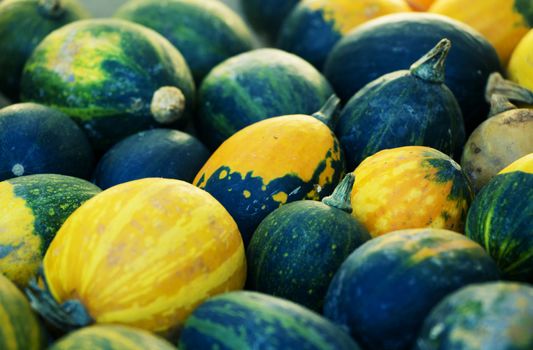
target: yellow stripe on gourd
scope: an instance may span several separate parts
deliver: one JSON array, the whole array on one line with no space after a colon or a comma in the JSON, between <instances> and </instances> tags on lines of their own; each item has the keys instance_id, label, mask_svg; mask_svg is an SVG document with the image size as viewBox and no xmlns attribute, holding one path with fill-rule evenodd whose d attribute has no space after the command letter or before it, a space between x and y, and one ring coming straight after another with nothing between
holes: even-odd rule
<instances>
[{"instance_id":1,"label":"yellow stripe on gourd","mask_svg":"<svg viewBox=\"0 0 533 350\"><path fill-rule=\"evenodd\" d=\"M533 174L533 153L531 153L517 160L499 172L499 174L503 174L508 173L519 171L524 172L529 174Z\"/></svg>"},{"instance_id":2,"label":"yellow stripe on gourd","mask_svg":"<svg viewBox=\"0 0 533 350\"><path fill-rule=\"evenodd\" d=\"M428 259L433 258L443 253L450 251L464 250L468 250L475 249L479 247L476 243L466 240L451 240L447 242L441 242L438 246L432 247L422 247L413 255L409 259L407 263L414 265L418 264Z\"/></svg>"},{"instance_id":3,"label":"yellow stripe on gourd","mask_svg":"<svg viewBox=\"0 0 533 350\"><path fill-rule=\"evenodd\" d=\"M305 0L303 5L314 11L322 11L325 20L333 25L336 30L343 35L348 33L352 29L357 26L376 17L399 12L411 12L412 10L404 0Z\"/></svg>"},{"instance_id":4,"label":"yellow stripe on gourd","mask_svg":"<svg viewBox=\"0 0 533 350\"><path fill-rule=\"evenodd\" d=\"M162 179L145 179L114 187L94 197L79 208L65 223L56 236L45 257L44 264L48 284L54 297L60 302L73 298L80 299L96 322L115 322L163 332L173 325L180 324L191 311L193 306L217 292L242 288L246 273L243 242L235 222L223 207L207 193L181 181Z\"/></svg>"},{"instance_id":5,"label":"yellow stripe on gourd","mask_svg":"<svg viewBox=\"0 0 533 350\"><path fill-rule=\"evenodd\" d=\"M0 182L0 209L4 214L0 216L0 247L3 251L2 257L0 257L0 272L20 287L25 287L32 276L36 273L41 261L41 238L35 234L34 229L35 218L33 212L26 204L25 200L15 195L14 190L14 186L6 181Z\"/></svg>"},{"instance_id":6,"label":"yellow stripe on gourd","mask_svg":"<svg viewBox=\"0 0 533 350\"><path fill-rule=\"evenodd\" d=\"M294 175L306 182L311 181L318 165L326 159L326 154L331 151L333 160L340 160L340 152L333 152L334 142L334 137L330 129L323 123L313 117L304 115L289 115L280 117L270 118L254 124L236 133L222 144L199 172L193 183L197 184L202 176L207 180L222 166L229 167L231 172L240 173L243 177L250 172L252 177L258 177L262 179L263 185L267 185L273 180L289 175ZM320 177L331 179L335 172L331 161L329 161Z\"/></svg>"},{"instance_id":7,"label":"yellow stripe on gourd","mask_svg":"<svg viewBox=\"0 0 533 350\"><path fill-rule=\"evenodd\" d=\"M9 311L4 308L2 304L0 304L0 324L2 328L0 335L4 335L2 341L4 343L7 345L7 349L19 349L17 340L15 336L15 331L13 328L12 319L11 321ZM23 348L19 350L24 350Z\"/></svg>"}]
</instances>

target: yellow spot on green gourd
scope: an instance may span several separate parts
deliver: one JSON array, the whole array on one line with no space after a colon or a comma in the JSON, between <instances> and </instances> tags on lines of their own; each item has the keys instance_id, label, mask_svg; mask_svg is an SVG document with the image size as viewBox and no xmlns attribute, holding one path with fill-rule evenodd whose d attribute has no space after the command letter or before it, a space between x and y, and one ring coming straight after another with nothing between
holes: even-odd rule
<instances>
[{"instance_id":1,"label":"yellow spot on green gourd","mask_svg":"<svg viewBox=\"0 0 533 350\"><path fill-rule=\"evenodd\" d=\"M282 204L286 203L287 199L288 199L288 195L286 193L282 192L278 192L272 196L273 200Z\"/></svg>"},{"instance_id":2,"label":"yellow spot on green gourd","mask_svg":"<svg viewBox=\"0 0 533 350\"><path fill-rule=\"evenodd\" d=\"M226 170L222 170L219 175L219 179L223 179L227 177L228 173L228 171Z\"/></svg>"},{"instance_id":3,"label":"yellow spot on green gourd","mask_svg":"<svg viewBox=\"0 0 533 350\"><path fill-rule=\"evenodd\" d=\"M243 196L246 198L250 198L251 196L251 192L247 190L244 190L243 192Z\"/></svg>"}]
</instances>

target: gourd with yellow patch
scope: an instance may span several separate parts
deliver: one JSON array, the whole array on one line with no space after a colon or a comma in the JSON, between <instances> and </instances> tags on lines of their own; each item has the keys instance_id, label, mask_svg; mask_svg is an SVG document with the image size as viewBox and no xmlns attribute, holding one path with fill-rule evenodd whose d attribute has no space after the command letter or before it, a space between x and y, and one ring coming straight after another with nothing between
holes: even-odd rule
<instances>
[{"instance_id":1,"label":"gourd with yellow patch","mask_svg":"<svg viewBox=\"0 0 533 350\"><path fill-rule=\"evenodd\" d=\"M421 146L408 146L381 151L365 159L356 169L354 173L356 178L352 194L353 215L365 226L373 238L396 230L428 227L451 230L459 233L463 232L468 208L473 197L468 180L458 164L448 156L437 150Z\"/></svg>"},{"instance_id":2,"label":"gourd with yellow patch","mask_svg":"<svg viewBox=\"0 0 533 350\"><path fill-rule=\"evenodd\" d=\"M357 26L374 18L393 13L402 12L408 12L412 10L404 0L302 0L285 20L280 30L277 46L282 49L296 54L302 57L319 69L322 68L329 53L333 47L344 35Z\"/></svg>"},{"instance_id":3,"label":"gourd with yellow patch","mask_svg":"<svg viewBox=\"0 0 533 350\"><path fill-rule=\"evenodd\" d=\"M72 177L52 174L39 174L19 177L0 182L0 242L0 272L11 280L21 288L25 287L30 279L36 274L47 249L54 236L66 219L83 203L101 191L98 187L86 181Z\"/></svg>"},{"instance_id":4,"label":"gourd with yellow patch","mask_svg":"<svg viewBox=\"0 0 533 350\"><path fill-rule=\"evenodd\" d=\"M117 185L99 194L85 203L68 218L52 242L44 258L43 273L44 289L34 280L30 285L28 293L36 310L50 323L63 330L70 330L94 323L113 323L137 327L172 337L195 306L211 296L243 287L246 273L244 246L235 222L224 208L211 195L183 181L170 179L148 178Z\"/></svg>"},{"instance_id":5,"label":"gourd with yellow patch","mask_svg":"<svg viewBox=\"0 0 533 350\"><path fill-rule=\"evenodd\" d=\"M466 2L463 0L436 0L430 8L429 12L443 15L460 21L467 24L478 31L485 36L497 51L502 63L507 63L514 49L523 37L533 25L533 2L530 0L470 0Z\"/></svg>"},{"instance_id":6,"label":"gourd with yellow patch","mask_svg":"<svg viewBox=\"0 0 533 350\"><path fill-rule=\"evenodd\" d=\"M514 162L497 174L477 195L468 213L466 224L466 235L483 246L497 263L505 279L525 281L533 284L533 152Z\"/></svg>"},{"instance_id":7,"label":"gourd with yellow patch","mask_svg":"<svg viewBox=\"0 0 533 350\"><path fill-rule=\"evenodd\" d=\"M465 146L461 161L461 166L471 182L473 189L477 192L484 186L501 170L519 158L533 152L533 110L524 108L518 108L509 102L506 96L493 93L491 102L492 106L489 119L482 123L470 136ZM533 96L533 92L529 93Z\"/></svg>"},{"instance_id":8,"label":"gourd with yellow patch","mask_svg":"<svg viewBox=\"0 0 533 350\"><path fill-rule=\"evenodd\" d=\"M398 231L370 240L352 253L345 261L335 275L329 287L323 314L349 332L364 349L383 350L396 350L411 349L424 321L434 306L449 294L469 284L493 281L499 278L497 265L479 245L462 235L446 230L428 228L422 229Z\"/></svg>"},{"instance_id":9,"label":"gourd with yellow patch","mask_svg":"<svg viewBox=\"0 0 533 350\"><path fill-rule=\"evenodd\" d=\"M222 203L238 224L246 245L261 221L271 212L283 204L302 199L320 199L331 193L344 174L344 158L338 141L329 127L322 120L327 122L335 111L339 101L333 96L321 110L313 115L291 115L272 118L255 123L241 130L225 141L212 155L197 175L193 183L209 192Z\"/></svg>"}]
</instances>

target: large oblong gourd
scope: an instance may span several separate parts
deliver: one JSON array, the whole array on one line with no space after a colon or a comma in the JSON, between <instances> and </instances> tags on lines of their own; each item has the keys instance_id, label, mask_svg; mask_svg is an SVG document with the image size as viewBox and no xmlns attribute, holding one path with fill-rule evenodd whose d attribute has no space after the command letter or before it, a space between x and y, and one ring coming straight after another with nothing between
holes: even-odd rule
<instances>
[{"instance_id":1,"label":"large oblong gourd","mask_svg":"<svg viewBox=\"0 0 533 350\"><path fill-rule=\"evenodd\" d=\"M381 151L367 158L355 169L354 174L356 178L352 193L353 215L365 226L373 238L397 230L430 227L463 233L467 212L473 196L468 180L461 167L448 156L437 150L422 146L408 146Z\"/></svg>"},{"instance_id":2,"label":"large oblong gourd","mask_svg":"<svg viewBox=\"0 0 533 350\"><path fill-rule=\"evenodd\" d=\"M68 23L88 17L88 13L77 0L21 0L17 1L3 1L0 5L0 57L0 93L14 101L18 101L20 80L24 65L35 48L44 37L54 30Z\"/></svg>"},{"instance_id":3,"label":"large oblong gourd","mask_svg":"<svg viewBox=\"0 0 533 350\"><path fill-rule=\"evenodd\" d=\"M245 243L247 244L258 224L271 212L283 204L302 199L320 199L331 193L344 173L344 158L339 144L334 134L326 124L318 119L324 117L327 121L337 106L338 100L331 99L322 111L314 116L304 115L291 115L272 118L255 123L241 130L224 142L212 155L197 175L193 183L213 195L229 212L238 224Z\"/></svg>"},{"instance_id":4,"label":"large oblong gourd","mask_svg":"<svg viewBox=\"0 0 533 350\"><path fill-rule=\"evenodd\" d=\"M411 66L410 70L403 70L384 75L368 84L350 99L341 114L335 130L346 154L347 168L352 170L363 160L381 150L403 146L423 145L435 148L451 156L455 154L460 155L465 139L464 123L460 108L453 94L444 83L445 75L445 62L448 52L453 45L449 40L443 39L430 51Z\"/></svg>"},{"instance_id":5,"label":"large oblong gourd","mask_svg":"<svg viewBox=\"0 0 533 350\"><path fill-rule=\"evenodd\" d=\"M462 235L446 230L426 228L422 229L397 231L368 241L350 255L341 266L335 275L329 287L324 308L324 315L350 333L354 339L366 349L379 350L396 350L411 349L424 321L434 306L449 294L469 284L499 280L499 273L496 264L479 245Z\"/></svg>"},{"instance_id":6,"label":"large oblong gourd","mask_svg":"<svg viewBox=\"0 0 533 350\"><path fill-rule=\"evenodd\" d=\"M503 64L507 63L514 49L521 39L533 25L533 5L530 0L470 0L466 6L464 0L436 0L429 9L428 12L444 15L448 17L453 18L467 24L478 31L485 36L497 51Z\"/></svg>"},{"instance_id":7,"label":"large oblong gourd","mask_svg":"<svg viewBox=\"0 0 533 350\"><path fill-rule=\"evenodd\" d=\"M51 174L39 174L19 177L0 182L0 246L0 272L11 280L21 288L25 287L30 279L36 274L48 247L56 233L64 222L78 207L101 191L98 187L84 180L67 176Z\"/></svg>"},{"instance_id":8,"label":"large oblong gourd","mask_svg":"<svg viewBox=\"0 0 533 350\"><path fill-rule=\"evenodd\" d=\"M477 192L504 168L521 157L533 152L533 109L518 108L509 102L505 96L494 94L491 101L492 106L489 118L476 128L467 141L461 159L461 166L471 182L473 190Z\"/></svg>"},{"instance_id":9,"label":"large oblong gourd","mask_svg":"<svg viewBox=\"0 0 533 350\"><path fill-rule=\"evenodd\" d=\"M465 287L451 294L441 301L431 312L425 321L414 349L421 350L453 349L472 350L482 349L487 350L507 349L520 350L528 350L533 348L533 296L533 287L526 284L503 282L475 284Z\"/></svg>"},{"instance_id":10,"label":"large oblong gourd","mask_svg":"<svg viewBox=\"0 0 533 350\"><path fill-rule=\"evenodd\" d=\"M225 140L241 129L256 122L272 117L293 114L311 114L318 110L332 94L332 90L328 82L317 69L300 57L280 50L264 48L244 53L233 57L219 64L207 75L199 89L199 111L195 121L199 137L208 147L214 150Z\"/></svg>"},{"instance_id":11,"label":"large oblong gourd","mask_svg":"<svg viewBox=\"0 0 533 350\"><path fill-rule=\"evenodd\" d=\"M321 70L328 55L336 43L346 34L357 26L374 18L397 12L408 12L412 10L404 0L303 0L295 7L282 24L278 38L277 46L282 49L297 54L312 64Z\"/></svg>"},{"instance_id":12,"label":"large oblong gourd","mask_svg":"<svg viewBox=\"0 0 533 350\"><path fill-rule=\"evenodd\" d=\"M243 20L226 5L222 2L214 1L179 0L133 0L127 2L117 10L114 16L140 24L155 30L166 38L182 53L190 68L196 82L200 83L204 76L217 64L228 58L253 48L253 36Z\"/></svg>"},{"instance_id":13,"label":"large oblong gourd","mask_svg":"<svg viewBox=\"0 0 533 350\"><path fill-rule=\"evenodd\" d=\"M147 331L135 328L118 325L94 325L71 333L61 338L51 345L47 350L177 350L174 346L168 342Z\"/></svg>"},{"instance_id":14,"label":"large oblong gourd","mask_svg":"<svg viewBox=\"0 0 533 350\"><path fill-rule=\"evenodd\" d=\"M51 323L64 330L70 330L94 323L114 323L137 327L170 336L178 329L195 306L212 295L243 287L246 273L244 247L236 224L228 213L211 195L183 181L170 179L151 178L133 181L112 187L89 200L70 216L58 232L44 258L43 269L45 290L31 282L29 294L36 309Z\"/></svg>"},{"instance_id":15,"label":"large oblong gourd","mask_svg":"<svg viewBox=\"0 0 533 350\"><path fill-rule=\"evenodd\" d=\"M466 235L483 246L497 263L504 278L512 280L525 281L533 284L533 152L514 162L504 169L484 186L474 200L468 213L466 224Z\"/></svg>"},{"instance_id":16,"label":"large oblong gourd","mask_svg":"<svg viewBox=\"0 0 533 350\"><path fill-rule=\"evenodd\" d=\"M33 52L24 69L21 85L21 100L38 102L61 110L83 126L95 148L102 151L126 136L151 127L163 125L184 126L193 109L195 88L190 71L182 55L170 42L153 30L131 22L117 19L92 19L71 23L49 34Z\"/></svg>"},{"instance_id":17,"label":"large oblong gourd","mask_svg":"<svg viewBox=\"0 0 533 350\"><path fill-rule=\"evenodd\" d=\"M45 338L38 320L36 316L33 312L27 300L18 288L6 277L0 273L0 318L2 322L0 325L0 349L5 350L40 350L44 348L45 342Z\"/></svg>"}]
</instances>

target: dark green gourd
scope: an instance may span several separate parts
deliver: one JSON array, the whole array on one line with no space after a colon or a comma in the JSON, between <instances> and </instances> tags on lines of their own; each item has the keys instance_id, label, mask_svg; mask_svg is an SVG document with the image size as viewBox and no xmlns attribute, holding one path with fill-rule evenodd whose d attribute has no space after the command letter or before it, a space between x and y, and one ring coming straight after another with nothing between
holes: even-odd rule
<instances>
[{"instance_id":1,"label":"dark green gourd","mask_svg":"<svg viewBox=\"0 0 533 350\"><path fill-rule=\"evenodd\" d=\"M254 29L265 35L270 41L274 41L283 22L300 0L240 0L243 11L247 19Z\"/></svg>"},{"instance_id":2,"label":"dark green gourd","mask_svg":"<svg viewBox=\"0 0 533 350\"><path fill-rule=\"evenodd\" d=\"M115 17L132 21L153 29L164 36L181 52L188 64L195 79L196 83L200 83L203 78L215 65L232 56L253 49L253 36L243 20L226 5L218 1L174 0L131 0L118 9Z\"/></svg>"},{"instance_id":3,"label":"dark green gourd","mask_svg":"<svg viewBox=\"0 0 533 350\"><path fill-rule=\"evenodd\" d=\"M323 301L329 284L334 274L349 254L371 237L366 229L350 214L352 210L350 200L355 175L349 173L330 196L325 198L321 202L307 200L290 203L277 209L264 219L256 230L247 249L248 277L248 287L257 291L291 300L318 312L322 311Z\"/></svg>"},{"instance_id":4,"label":"dark green gourd","mask_svg":"<svg viewBox=\"0 0 533 350\"><path fill-rule=\"evenodd\" d=\"M20 0L18 1L4 1L0 3L0 92L13 101L18 101L20 80L24 65L34 49L44 37L54 30L68 23L87 17L89 13L75 0Z\"/></svg>"},{"instance_id":5,"label":"dark green gourd","mask_svg":"<svg viewBox=\"0 0 533 350\"><path fill-rule=\"evenodd\" d=\"M410 70L403 70L388 74L368 84L350 99L343 111L336 127L336 133L344 149L347 161L347 169L353 169L366 158L384 149L413 145L427 146L435 148L451 156L460 154L465 138L464 124L460 108L453 94L444 83L445 77L445 61L451 45L449 40L443 39L429 52L411 66Z\"/></svg>"}]
</instances>

